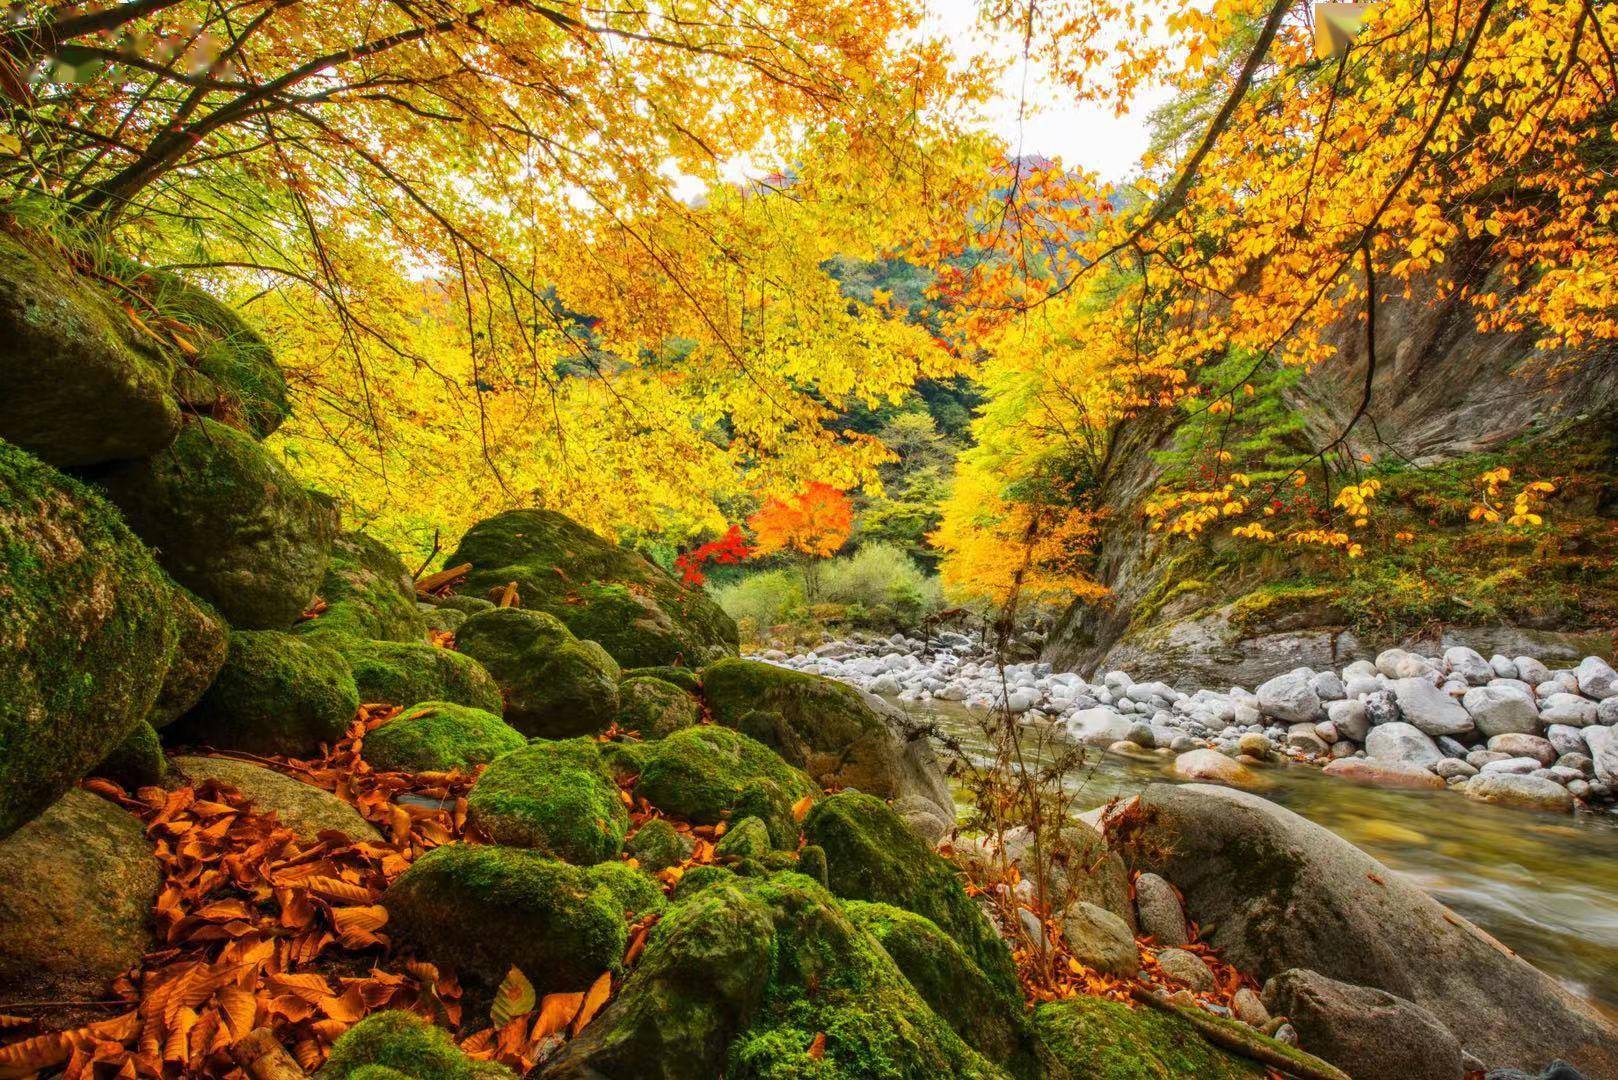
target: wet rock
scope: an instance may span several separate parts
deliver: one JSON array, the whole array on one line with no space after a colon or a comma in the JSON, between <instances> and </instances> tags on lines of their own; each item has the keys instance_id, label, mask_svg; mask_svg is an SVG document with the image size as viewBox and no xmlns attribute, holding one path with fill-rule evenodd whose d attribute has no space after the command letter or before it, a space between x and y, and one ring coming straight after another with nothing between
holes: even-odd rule
<instances>
[{"instance_id":1,"label":"wet rock","mask_svg":"<svg viewBox=\"0 0 1618 1080\"><path fill-rule=\"evenodd\" d=\"M1366 740L1365 747L1368 757L1380 760L1407 763L1425 767L1436 763L1444 757L1431 737L1410 724L1399 722L1392 722L1379 725L1370 731Z\"/></svg>"},{"instance_id":2,"label":"wet rock","mask_svg":"<svg viewBox=\"0 0 1618 1080\"><path fill-rule=\"evenodd\" d=\"M1444 779L1426 766L1407 761L1349 757L1331 761L1322 771L1327 775L1371 786L1396 789L1435 790L1445 788ZM1434 764L1439 767L1455 759L1444 759Z\"/></svg>"},{"instance_id":3,"label":"wet rock","mask_svg":"<svg viewBox=\"0 0 1618 1080\"><path fill-rule=\"evenodd\" d=\"M1469 798L1499 805L1561 813L1571 813L1574 808L1573 798L1565 788L1553 781L1538 776L1485 772L1468 781L1464 790Z\"/></svg>"},{"instance_id":4,"label":"wet rock","mask_svg":"<svg viewBox=\"0 0 1618 1080\"><path fill-rule=\"evenodd\" d=\"M1308 1050L1344 1070L1357 1080L1459 1080L1463 1073L1461 1045L1454 1034L1427 1009L1384 991L1342 982L1307 969L1290 969L1270 978L1264 987L1263 1000L1270 1013L1286 1016Z\"/></svg>"},{"instance_id":5,"label":"wet rock","mask_svg":"<svg viewBox=\"0 0 1618 1080\"><path fill-rule=\"evenodd\" d=\"M1077 743L1094 746L1107 746L1124 739L1129 733L1133 724L1125 717L1109 707L1097 707L1077 712L1069 716L1066 723L1068 738Z\"/></svg>"},{"instance_id":6,"label":"wet rock","mask_svg":"<svg viewBox=\"0 0 1618 1080\"><path fill-rule=\"evenodd\" d=\"M1212 971L1202 958L1180 947L1161 950L1157 957L1159 970L1167 977L1198 992L1211 991L1216 985Z\"/></svg>"},{"instance_id":7,"label":"wet rock","mask_svg":"<svg viewBox=\"0 0 1618 1080\"><path fill-rule=\"evenodd\" d=\"M1196 780L1241 786L1250 786L1258 779L1247 767L1215 750L1205 748L1187 752L1176 757L1173 768L1176 775L1187 780Z\"/></svg>"}]
</instances>

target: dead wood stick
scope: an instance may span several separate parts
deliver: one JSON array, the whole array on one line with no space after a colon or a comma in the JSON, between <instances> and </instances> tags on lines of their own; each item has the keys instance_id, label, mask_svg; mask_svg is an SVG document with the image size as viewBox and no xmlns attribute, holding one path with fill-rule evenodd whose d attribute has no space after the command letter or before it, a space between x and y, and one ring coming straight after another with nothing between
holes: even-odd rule
<instances>
[{"instance_id":1,"label":"dead wood stick","mask_svg":"<svg viewBox=\"0 0 1618 1080\"><path fill-rule=\"evenodd\" d=\"M305 1080L307 1075L301 1066L280 1043L269 1028L258 1028L249 1032L231 1046L230 1052L235 1063L255 1080Z\"/></svg>"},{"instance_id":2,"label":"dead wood stick","mask_svg":"<svg viewBox=\"0 0 1618 1080\"><path fill-rule=\"evenodd\" d=\"M1154 1007L1185 1019L1204 1037L1216 1045L1302 1080L1352 1080L1345 1073L1326 1062L1300 1051L1288 1055L1255 1038L1249 1039L1197 1009L1179 1006L1147 987L1135 985L1130 988L1134 997Z\"/></svg>"},{"instance_id":3,"label":"dead wood stick","mask_svg":"<svg viewBox=\"0 0 1618 1080\"><path fill-rule=\"evenodd\" d=\"M454 567L444 569L419 580L415 584L415 588L418 593L430 592L459 578L464 576L472 570L472 563L465 563Z\"/></svg>"}]
</instances>

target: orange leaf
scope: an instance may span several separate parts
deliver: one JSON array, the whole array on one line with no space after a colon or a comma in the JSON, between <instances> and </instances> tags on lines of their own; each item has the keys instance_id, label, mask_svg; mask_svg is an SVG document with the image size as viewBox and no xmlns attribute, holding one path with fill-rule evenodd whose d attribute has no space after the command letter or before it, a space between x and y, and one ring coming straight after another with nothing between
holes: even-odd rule
<instances>
[{"instance_id":1,"label":"orange leaf","mask_svg":"<svg viewBox=\"0 0 1618 1080\"><path fill-rule=\"evenodd\" d=\"M826 1041L826 1036L824 1032L818 1032L813 1038L810 1045L807 1050L807 1056L813 1060L821 1060L824 1056Z\"/></svg>"},{"instance_id":2,"label":"orange leaf","mask_svg":"<svg viewBox=\"0 0 1618 1080\"><path fill-rule=\"evenodd\" d=\"M803 821L813 804L813 799L812 795L806 795L792 805L791 811L794 820L798 822Z\"/></svg>"},{"instance_id":3,"label":"orange leaf","mask_svg":"<svg viewBox=\"0 0 1618 1080\"><path fill-rule=\"evenodd\" d=\"M530 1036L530 1041L535 1042L564 1030L579 1013L585 998L584 993L551 993L543 999Z\"/></svg>"},{"instance_id":4,"label":"orange leaf","mask_svg":"<svg viewBox=\"0 0 1618 1080\"><path fill-rule=\"evenodd\" d=\"M611 995L611 972L603 972L587 992L583 1003L570 1028L570 1035L574 1037L589 1023Z\"/></svg>"}]
</instances>

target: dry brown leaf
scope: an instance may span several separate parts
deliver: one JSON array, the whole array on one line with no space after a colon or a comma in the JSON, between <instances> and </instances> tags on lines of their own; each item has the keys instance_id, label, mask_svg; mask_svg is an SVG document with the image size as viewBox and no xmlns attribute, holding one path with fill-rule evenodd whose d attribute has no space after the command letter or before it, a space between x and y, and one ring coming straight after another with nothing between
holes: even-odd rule
<instances>
[{"instance_id":1,"label":"dry brown leaf","mask_svg":"<svg viewBox=\"0 0 1618 1080\"><path fill-rule=\"evenodd\" d=\"M611 972L603 972L588 990L578 1013L570 1026L570 1036L575 1037L593 1018L611 996Z\"/></svg>"},{"instance_id":2,"label":"dry brown leaf","mask_svg":"<svg viewBox=\"0 0 1618 1080\"><path fill-rule=\"evenodd\" d=\"M536 1042L566 1029L580 1012L586 995L582 993L553 993L545 996L542 1001L530 1035L530 1040Z\"/></svg>"},{"instance_id":3,"label":"dry brown leaf","mask_svg":"<svg viewBox=\"0 0 1618 1080\"><path fill-rule=\"evenodd\" d=\"M806 795L793 804L791 811L793 819L798 822L802 822L813 804L813 799L812 795Z\"/></svg>"},{"instance_id":4,"label":"dry brown leaf","mask_svg":"<svg viewBox=\"0 0 1618 1080\"><path fill-rule=\"evenodd\" d=\"M809 1058L813 1060L822 1060L824 1056L826 1043L826 1034L822 1032L817 1032L806 1051Z\"/></svg>"}]
</instances>

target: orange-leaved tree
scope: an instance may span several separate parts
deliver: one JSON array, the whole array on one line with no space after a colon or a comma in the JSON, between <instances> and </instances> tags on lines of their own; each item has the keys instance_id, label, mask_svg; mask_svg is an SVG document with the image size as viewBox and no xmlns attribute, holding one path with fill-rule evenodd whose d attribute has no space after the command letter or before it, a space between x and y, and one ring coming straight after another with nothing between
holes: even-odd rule
<instances>
[{"instance_id":1,"label":"orange-leaved tree","mask_svg":"<svg viewBox=\"0 0 1618 1080\"><path fill-rule=\"evenodd\" d=\"M812 600L818 593L818 562L835 554L847 540L853 525L852 505L846 493L828 484L813 481L803 491L784 499L771 499L748 519L756 538L755 554L762 556L786 551L798 557L803 567L806 594Z\"/></svg>"}]
</instances>

